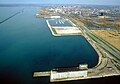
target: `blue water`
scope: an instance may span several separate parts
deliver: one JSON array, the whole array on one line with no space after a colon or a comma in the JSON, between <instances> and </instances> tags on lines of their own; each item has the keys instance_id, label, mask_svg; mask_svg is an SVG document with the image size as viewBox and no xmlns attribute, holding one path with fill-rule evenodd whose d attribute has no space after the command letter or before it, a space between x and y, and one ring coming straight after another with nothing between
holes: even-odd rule
<instances>
[{"instance_id":1,"label":"blue water","mask_svg":"<svg viewBox=\"0 0 120 84\"><path fill-rule=\"evenodd\" d=\"M87 63L89 67L94 67L98 62L98 55L93 48L87 41L83 36L70 36L54 37L51 33L48 27L44 18L39 19L35 17L36 12L37 8L30 7L26 7L23 12L13 17L1 24L0 25L0 84L40 84L45 82L49 82L49 78L33 78L32 76L34 71L43 71L50 70L56 67L67 67L78 66L78 64L83 63ZM2 11L2 13L0 13L0 21L1 21L13 14L23 9L22 7L16 8L18 7L10 8L6 8L8 7L4 8L0 8L0 11Z\"/></svg>"}]
</instances>

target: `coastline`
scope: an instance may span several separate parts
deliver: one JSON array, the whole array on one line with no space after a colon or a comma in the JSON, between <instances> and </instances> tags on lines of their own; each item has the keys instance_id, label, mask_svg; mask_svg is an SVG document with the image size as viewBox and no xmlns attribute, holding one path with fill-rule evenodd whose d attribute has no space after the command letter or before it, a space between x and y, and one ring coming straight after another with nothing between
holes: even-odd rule
<instances>
[{"instance_id":1,"label":"coastline","mask_svg":"<svg viewBox=\"0 0 120 84\"><path fill-rule=\"evenodd\" d=\"M98 45L100 44L98 44L91 38L86 34L84 30L81 30L83 29L79 27L77 28L83 32L79 35L83 35L90 44L95 50L97 53L99 57L98 58L98 64L92 68L89 68L87 71L87 77L78 77L62 78L58 79L50 80L50 82L57 82L64 81L77 80L90 79L95 78L99 78L113 76L119 76L120 74L120 73L113 63L112 62L112 61L109 57L107 53ZM35 72L33 73L37 75L32 75L35 77L46 76L46 75L51 77L52 73L52 70L47 72L47 73L50 73L45 75L41 73L44 73L46 72ZM55 34L55 33L52 28L52 27L49 22L50 21L46 20L47 24L50 29L51 32L53 36L63 36L60 34ZM72 21L72 23L70 22L72 25L76 26ZM65 19L68 20L70 19ZM55 72L58 73L60 72ZM70 33L69 35L71 35Z\"/></svg>"}]
</instances>

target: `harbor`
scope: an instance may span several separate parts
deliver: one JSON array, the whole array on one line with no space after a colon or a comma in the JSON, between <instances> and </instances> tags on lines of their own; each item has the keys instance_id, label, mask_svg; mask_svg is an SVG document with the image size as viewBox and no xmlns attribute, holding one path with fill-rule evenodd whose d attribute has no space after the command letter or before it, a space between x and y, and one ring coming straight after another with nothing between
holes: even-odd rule
<instances>
[{"instance_id":1,"label":"harbor","mask_svg":"<svg viewBox=\"0 0 120 84\"><path fill-rule=\"evenodd\" d=\"M86 64L79 64L79 67L74 67L64 68L60 68L54 69L50 71L44 72L35 72L33 73L33 77L40 77L49 76L50 80L50 82L58 82L65 81L78 80L98 78L106 77L115 76L119 76L120 74L120 73L116 66L115 66L113 61L109 58L108 59L108 54L103 54L105 53L100 47L95 45L96 44L89 41L90 43L95 49L99 56L99 60L97 65L96 66L92 68L88 68L88 65Z\"/></svg>"},{"instance_id":2,"label":"harbor","mask_svg":"<svg viewBox=\"0 0 120 84\"><path fill-rule=\"evenodd\" d=\"M47 24L50 29L52 33L52 35L57 36L68 35L72 35L76 34L75 35L79 32L75 33L74 31L75 28L79 30L75 30L77 31L80 30L80 35L83 35L92 46L98 54L99 58L98 64L94 67L92 68L88 68L86 63L86 65L84 65L80 64L79 67L73 68L75 67L64 68L52 69L51 71L47 72L45 76L49 76L50 78L50 82L58 82L62 81L79 80L86 79L99 78L113 76L118 76L120 75L120 71L118 69L115 65L115 62L110 58L109 54L104 51L100 46L96 44L96 42L86 35L85 30L83 32L83 26L82 28L78 27L73 23L73 25L72 23L71 21L67 19L67 21L69 21L72 25L72 26L69 26L69 27L66 25L67 23L64 25L65 20L58 20L57 22L55 18L55 21L56 24L52 24L54 23L49 21L52 20L53 22L54 20L54 19L52 19L48 20L46 20ZM39 77L44 75L40 75L43 73L41 72L34 72L33 75L33 77ZM73 29L70 31L72 31L70 34L68 29ZM80 66L83 66L84 68L82 71ZM64 31L64 34L61 30L60 32L58 31L59 29ZM60 25L63 24L63 26ZM55 25L53 26L50 25ZM43 74L45 73L44 71ZM56 26L57 25L59 26ZM66 32L68 33L65 33Z\"/></svg>"},{"instance_id":3,"label":"harbor","mask_svg":"<svg viewBox=\"0 0 120 84\"><path fill-rule=\"evenodd\" d=\"M77 84L86 84L92 83L97 80L96 84L97 82L101 82L101 80L105 82L113 81L113 77L115 82L113 83L117 84L116 80L119 80L119 77L116 76L112 77L108 77L107 75L117 74L114 67L111 68L111 65L114 66L113 63L105 58L100 59L104 61L103 62L99 61L99 57L93 45L97 44L91 41L92 45L92 47L89 41L88 43L88 37L85 37L81 35L73 35L65 36L67 35L61 36L53 36L50 31L48 26L46 23L46 19L50 19L48 18L35 18L36 8L32 7L30 8L24 7L24 11L23 13L17 15L13 18L10 19L6 21L2 24L0 24L0 42L1 40L0 49L0 74L1 81L0 79L0 84L9 84L7 83L14 84L47 84L51 83L55 84L55 82L50 82L50 78L51 72L52 70L52 73L57 72L56 67L60 67L59 68L60 71L63 67L66 71L65 67L67 68L80 67L77 65L82 64L88 64L88 70L87 77L74 78L70 78L73 80L66 79L66 78L59 83L67 84L65 83L67 82L68 83L75 84L77 80ZM18 11L23 9L23 8L5 7L0 9L2 11L0 14L1 21L10 16L18 12ZM95 76L99 78L101 75L100 79L94 79L94 75ZM62 25L66 25L64 23L60 21ZM109 61L111 64L106 65ZM106 74L107 78L103 78L102 79ZM87 78L91 80L83 80ZM99 66L100 64L100 67L96 68L95 67ZM54 22L57 24L60 22ZM65 72L59 72L61 74ZM61 81L56 81L56 79L53 79L57 82ZM69 77L67 72L66 75ZM107 72L103 73L102 72L106 71ZM37 77L32 77L35 76Z\"/></svg>"},{"instance_id":4,"label":"harbor","mask_svg":"<svg viewBox=\"0 0 120 84\"><path fill-rule=\"evenodd\" d=\"M8 84L5 82L8 82L12 84L33 84L50 83L50 76L51 71L52 70L56 67L70 67L74 66L78 67L78 64L88 63L89 67L93 67L97 64L98 60L98 56L94 50L84 37L80 35L75 36L75 35L57 37L52 35L47 24L46 23L46 18L41 18L39 19L34 16L36 12L36 8L30 8L32 9L25 8L23 13L19 14L13 18L8 20L2 24L0 26L0 38L1 42L0 47L1 45L0 58L0 78L7 81L3 81L4 84ZM46 72L46 71L50 72L50 73L46 73L46 75L48 76L43 76L45 73L40 75L42 76L40 77L36 77L38 78L33 77L33 73L36 72ZM8 10L8 12L3 15L0 12L0 15L5 17L2 19L9 17L8 13L13 9L6 8L2 9L3 12ZM18 10L22 10L22 8L18 8L14 9L13 7L14 13L12 12L11 11L11 15L17 12ZM13 79L13 82L9 81ZM90 49L90 51L86 50ZM66 61L66 59L68 60L70 61ZM25 18L27 19L22 19ZM0 82L2 84L1 81Z\"/></svg>"}]
</instances>

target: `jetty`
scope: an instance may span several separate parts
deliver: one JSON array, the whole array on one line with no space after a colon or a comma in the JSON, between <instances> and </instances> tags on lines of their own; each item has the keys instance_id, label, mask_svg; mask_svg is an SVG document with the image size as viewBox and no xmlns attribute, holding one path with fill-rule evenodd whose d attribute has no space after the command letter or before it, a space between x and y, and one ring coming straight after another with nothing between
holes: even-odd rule
<instances>
[{"instance_id":1,"label":"jetty","mask_svg":"<svg viewBox=\"0 0 120 84\"><path fill-rule=\"evenodd\" d=\"M3 20L0 22L0 24L1 24L12 18L17 15L24 11L24 10L21 11L16 13Z\"/></svg>"},{"instance_id":2,"label":"jetty","mask_svg":"<svg viewBox=\"0 0 120 84\"><path fill-rule=\"evenodd\" d=\"M100 66L105 66L103 65L105 63L102 63L102 65L98 66L98 65L95 67L91 69L88 69L88 65L86 64L80 64L79 67L75 67L63 68L57 68L50 70L52 71L39 72L35 72L33 73L33 77L40 77L49 76L50 78L50 82L59 82L64 81L77 80L90 79L95 78L99 78L113 76L119 76L120 74L115 72L114 71L116 70L112 69L116 67L108 68L108 70L104 69ZM105 74L103 71L103 70L106 72Z\"/></svg>"},{"instance_id":3,"label":"jetty","mask_svg":"<svg viewBox=\"0 0 120 84\"><path fill-rule=\"evenodd\" d=\"M37 77L46 76L50 76L51 74L51 72L49 71L45 71L47 72L34 72L33 77Z\"/></svg>"},{"instance_id":4,"label":"jetty","mask_svg":"<svg viewBox=\"0 0 120 84\"><path fill-rule=\"evenodd\" d=\"M79 67L75 67L65 68L60 68L52 69L51 71L39 72L35 72L33 73L33 77L37 77L50 76L50 82L56 82L70 80L76 80L76 78L79 79L87 77L87 71L88 73L87 69L88 71L88 65L86 64L80 64Z\"/></svg>"}]
</instances>

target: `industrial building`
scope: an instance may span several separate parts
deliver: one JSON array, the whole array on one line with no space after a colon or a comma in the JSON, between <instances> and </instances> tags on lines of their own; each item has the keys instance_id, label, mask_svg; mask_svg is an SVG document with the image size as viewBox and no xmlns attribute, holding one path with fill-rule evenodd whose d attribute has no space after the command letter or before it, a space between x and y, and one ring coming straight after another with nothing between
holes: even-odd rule
<instances>
[{"instance_id":1,"label":"industrial building","mask_svg":"<svg viewBox=\"0 0 120 84\"><path fill-rule=\"evenodd\" d=\"M88 68L87 64L81 64L83 65L79 65L79 67L65 68L60 68L51 70L50 80L51 82L62 81L70 80L79 79L87 77L87 72Z\"/></svg>"},{"instance_id":2,"label":"industrial building","mask_svg":"<svg viewBox=\"0 0 120 84\"><path fill-rule=\"evenodd\" d=\"M62 18L59 16L51 16L51 18Z\"/></svg>"}]
</instances>

